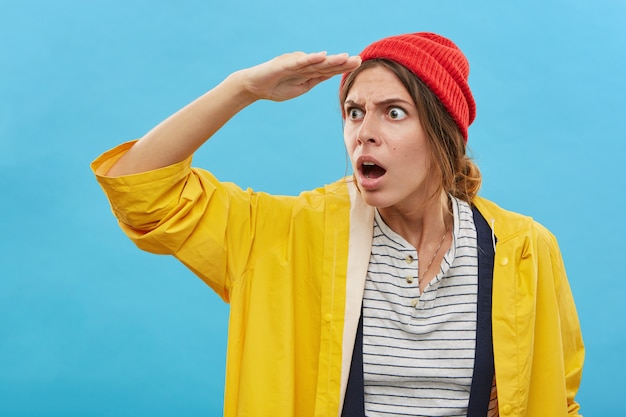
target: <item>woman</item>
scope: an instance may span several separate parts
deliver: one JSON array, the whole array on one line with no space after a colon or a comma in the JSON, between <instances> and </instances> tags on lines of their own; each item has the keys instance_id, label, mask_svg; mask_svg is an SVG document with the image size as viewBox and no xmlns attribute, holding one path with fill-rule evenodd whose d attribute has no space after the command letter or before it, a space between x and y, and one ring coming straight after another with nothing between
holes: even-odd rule
<instances>
[{"instance_id":1,"label":"woman","mask_svg":"<svg viewBox=\"0 0 626 417\"><path fill-rule=\"evenodd\" d=\"M144 251L175 255L231 305L224 413L228 416L333 416L386 415L463 416L577 416L579 407L574 398L580 381L584 352L576 311L555 237L532 219L506 211L476 195L480 184L480 172L466 155L467 129L475 117L475 104L467 82L469 67L463 54L450 40L428 32L388 37L369 45L359 56L293 53L232 74L211 91L170 117L138 141L124 144L100 156L92 166L124 231ZM277 197L221 183L205 170L190 168L191 154L236 113L258 99L285 100L301 95L320 82L343 73L340 95L344 124L344 138L355 176L294 197Z\"/></svg>"}]
</instances>

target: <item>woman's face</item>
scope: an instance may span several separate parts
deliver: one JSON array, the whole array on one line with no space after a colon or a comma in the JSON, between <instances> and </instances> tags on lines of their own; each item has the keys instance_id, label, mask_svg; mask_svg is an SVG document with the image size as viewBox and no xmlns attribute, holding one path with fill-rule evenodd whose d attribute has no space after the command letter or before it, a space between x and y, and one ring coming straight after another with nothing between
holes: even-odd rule
<instances>
[{"instance_id":1,"label":"woman's face","mask_svg":"<svg viewBox=\"0 0 626 417\"><path fill-rule=\"evenodd\" d=\"M383 209L392 207L401 210L410 210L417 207L433 194L435 185L428 181L429 162L431 153L427 138L418 117L417 109L411 96L404 86L392 71L383 66L378 65L364 70L357 76L344 102L345 121L344 130L344 141L350 157L354 173L362 196L367 204Z\"/></svg>"}]
</instances>

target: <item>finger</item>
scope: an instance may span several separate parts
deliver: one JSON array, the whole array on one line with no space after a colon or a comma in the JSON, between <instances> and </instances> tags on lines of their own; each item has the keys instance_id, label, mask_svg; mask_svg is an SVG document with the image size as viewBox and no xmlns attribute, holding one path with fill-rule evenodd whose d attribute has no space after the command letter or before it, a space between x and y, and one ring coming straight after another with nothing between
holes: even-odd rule
<instances>
[{"instance_id":1,"label":"finger","mask_svg":"<svg viewBox=\"0 0 626 417\"><path fill-rule=\"evenodd\" d=\"M286 59L285 68L289 70L297 70L301 69L317 64L324 62L327 58L327 54L324 50L320 52L313 53L295 52L291 54L287 54L283 56Z\"/></svg>"},{"instance_id":2,"label":"finger","mask_svg":"<svg viewBox=\"0 0 626 417\"><path fill-rule=\"evenodd\" d=\"M353 70L361 64L361 58L358 56L351 56L340 54L342 55L337 55L329 56L325 61L315 65L312 65L311 68L315 68L321 71L333 71L331 72L340 71Z\"/></svg>"},{"instance_id":3,"label":"finger","mask_svg":"<svg viewBox=\"0 0 626 417\"><path fill-rule=\"evenodd\" d=\"M351 57L334 62L330 61L326 61L300 69L297 72L300 76L308 78L314 78L320 76L332 76L356 69L361 63L361 59L358 57Z\"/></svg>"},{"instance_id":4,"label":"finger","mask_svg":"<svg viewBox=\"0 0 626 417\"><path fill-rule=\"evenodd\" d=\"M289 54L285 57L287 61L284 68L291 71L300 71L305 70L316 71L335 67L345 69L345 68L354 69L360 64L360 57L354 56L344 53L329 55L324 51L307 54L300 52ZM288 59L293 57L293 60Z\"/></svg>"},{"instance_id":5,"label":"finger","mask_svg":"<svg viewBox=\"0 0 626 417\"><path fill-rule=\"evenodd\" d=\"M339 60L335 62L329 60L327 66L325 70L332 72L342 72L351 71L355 69L361 65L361 60L360 56L350 56L343 60Z\"/></svg>"},{"instance_id":6,"label":"finger","mask_svg":"<svg viewBox=\"0 0 626 417\"><path fill-rule=\"evenodd\" d=\"M346 53L339 53L341 54L337 54L329 55L327 56L325 61L330 65L341 65L348 61L350 59L350 55Z\"/></svg>"},{"instance_id":7,"label":"finger","mask_svg":"<svg viewBox=\"0 0 626 417\"><path fill-rule=\"evenodd\" d=\"M347 69L345 68L353 69L359 66L361 62L361 58L358 56L350 56L346 54L337 54L335 55L329 55L321 57L321 60L319 55L315 57L305 56L300 57L289 69L293 71L305 72L310 71L312 72L317 71L332 70L335 68Z\"/></svg>"}]
</instances>

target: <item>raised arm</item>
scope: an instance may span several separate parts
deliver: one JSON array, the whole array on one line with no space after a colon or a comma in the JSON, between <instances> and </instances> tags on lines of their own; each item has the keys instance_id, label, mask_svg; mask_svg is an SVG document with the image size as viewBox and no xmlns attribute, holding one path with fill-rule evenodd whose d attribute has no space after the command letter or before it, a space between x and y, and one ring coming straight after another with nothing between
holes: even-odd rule
<instances>
[{"instance_id":1,"label":"raised arm","mask_svg":"<svg viewBox=\"0 0 626 417\"><path fill-rule=\"evenodd\" d=\"M140 139L108 172L107 176L119 176L143 172L167 166L185 159L193 153L231 118L246 106L260 99L283 101L302 95L319 83L343 72L352 70L360 65L360 57L345 54L329 55L323 52L308 54L301 52L282 55L260 65L235 72L218 85L162 122Z\"/></svg>"}]
</instances>

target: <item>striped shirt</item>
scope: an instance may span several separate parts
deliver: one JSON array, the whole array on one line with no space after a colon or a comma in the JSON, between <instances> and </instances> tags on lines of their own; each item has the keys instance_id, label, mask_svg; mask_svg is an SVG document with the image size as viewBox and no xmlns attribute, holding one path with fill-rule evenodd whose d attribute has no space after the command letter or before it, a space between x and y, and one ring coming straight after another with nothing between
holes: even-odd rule
<instances>
[{"instance_id":1,"label":"striped shirt","mask_svg":"<svg viewBox=\"0 0 626 417\"><path fill-rule=\"evenodd\" d=\"M418 254L415 248L386 225L376 211L373 244L366 282L363 304L363 351L366 416L466 416L473 373L476 335L478 265L476 231L470 205L452 197L452 205L454 217L453 243L442 261L439 272L421 294L417 280Z\"/></svg>"}]
</instances>

